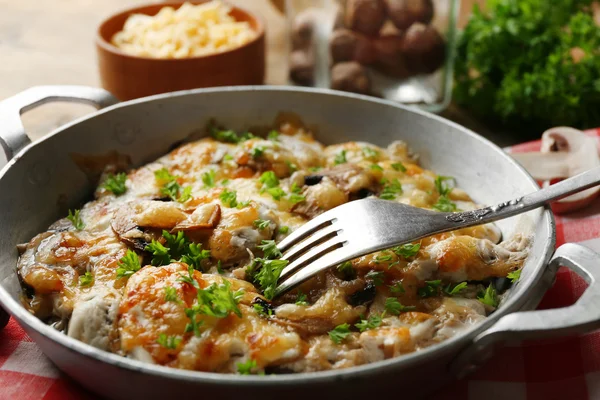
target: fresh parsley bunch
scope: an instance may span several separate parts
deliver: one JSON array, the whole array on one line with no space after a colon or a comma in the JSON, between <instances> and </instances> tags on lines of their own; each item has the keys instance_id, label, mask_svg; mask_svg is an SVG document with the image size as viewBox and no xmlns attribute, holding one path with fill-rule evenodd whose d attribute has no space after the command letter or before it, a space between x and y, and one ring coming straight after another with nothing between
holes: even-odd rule
<instances>
[{"instance_id":1,"label":"fresh parsley bunch","mask_svg":"<svg viewBox=\"0 0 600 400\"><path fill-rule=\"evenodd\" d=\"M537 133L551 126L567 125L582 128L600 126L600 27L595 24L590 8L591 0L489 0L485 14L476 6L469 22L460 38L457 51L456 68L455 100L480 118L498 120L510 128Z\"/></svg>"}]
</instances>

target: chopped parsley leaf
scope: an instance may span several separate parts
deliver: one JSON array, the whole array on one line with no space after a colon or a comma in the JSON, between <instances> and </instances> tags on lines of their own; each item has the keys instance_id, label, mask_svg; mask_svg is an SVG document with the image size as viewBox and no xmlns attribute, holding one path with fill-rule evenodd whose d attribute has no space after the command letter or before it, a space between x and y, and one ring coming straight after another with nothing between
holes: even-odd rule
<instances>
[{"instance_id":1,"label":"chopped parsley leaf","mask_svg":"<svg viewBox=\"0 0 600 400\"><path fill-rule=\"evenodd\" d=\"M279 132L275 130L271 130L268 134L267 139L273 141L278 141L280 133Z\"/></svg>"},{"instance_id":2,"label":"chopped parsley leaf","mask_svg":"<svg viewBox=\"0 0 600 400\"><path fill-rule=\"evenodd\" d=\"M288 160L285 160L285 163L288 168L290 172L291 173L292 173L298 170L298 167L294 164Z\"/></svg>"},{"instance_id":3,"label":"chopped parsley leaf","mask_svg":"<svg viewBox=\"0 0 600 400\"><path fill-rule=\"evenodd\" d=\"M230 182L230 180L228 179L224 179L219 183L223 186L227 186Z\"/></svg>"},{"instance_id":4,"label":"chopped parsley leaf","mask_svg":"<svg viewBox=\"0 0 600 400\"><path fill-rule=\"evenodd\" d=\"M180 274L180 276L177 280L177 281L189 284L196 288L197 289L199 289L199 285L197 281L195 280L194 275L194 269L192 266L188 265L187 275L183 274Z\"/></svg>"},{"instance_id":5,"label":"chopped parsley leaf","mask_svg":"<svg viewBox=\"0 0 600 400\"><path fill-rule=\"evenodd\" d=\"M444 288L444 292L449 295L452 296L457 295L463 290L467 287L467 282L462 282L455 285L449 284Z\"/></svg>"},{"instance_id":6,"label":"chopped parsley leaf","mask_svg":"<svg viewBox=\"0 0 600 400\"><path fill-rule=\"evenodd\" d=\"M355 327L359 329L360 333L370 329L374 329L380 326L382 322L382 316L378 315L372 315L372 316L368 318L368 320L363 319L359 322L355 324Z\"/></svg>"},{"instance_id":7,"label":"chopped parsley leaf","mask_svg":"<svg viewBox=\"0 0 600 400\"><path fill-rule=\"evenodd\" d=\"M113 194L117 196L121 195L125 193L127 189L125 183L127 179L127 175L124 173L117 173L116 175L108 174L104 182L101 187L107 190L112 192Z\"/></svg>"},{"instance_id":8,"label":"chopped parsley leaf","mask_svg":"<svg viewBox=\"0 0 600 400\"><path fill-rule=\"evenodd\" d=\"M152 240L152 242L143 249L148 252L152 253L153 257L151 261L151 265L156 266L168 265L171 261L171 257L169 253L169 248L165 247L163 244L156 240Z\"/></svg>"},{"instance_id":9,"label":"chopped parsley leaf","mask_svg":"<svg viewBox=\"0 0 600 400\"><path fill-rule=\"evenodd\" d=\"M217 262L217 266L216 266L218 274L222 275L226 273L225 272L222 267L222 263L221 260L218 260Z\"/></svg>"},{"instance_id":10,"label":"chopped parsley leaf","mask_svg":"<svg viewBox=\"0 0 600 400\"><path fill-rule=\"evenodd\" d=\"M266 220L258 219L254 221L253 224L257 229L262 230L268 228L271 222L272 221Z\"/></svg>"},{"instance_id":11,"label":"chopped parsley leaf","mask_svg":"<svg viewBox=\"0 0 600 400\"><path fill-rule=\"evenodd\" d=\"M182 231L178 231L177 234L170 234L167 230L163 230L162 235L166 242L166 247L168 247L170 255L173 260L180 260L184 254L188 254L190 242Z\"/></svg>"},{"instance_id":12,"label":"chopped parsley leaf","mask_svg":"<svg viewBox=\"0 0 600 400\"><path fill-rule=\"evenodd\" d=\"M90 271L86 271L84 275L79 276L79 285L82 286L88 286L92 284L93 282L93 276Z\"/></svg>"},{"instance_id":13,"label":"chopped parsley leaf","mask_svg":"<svg viewBox=\"0 0 600 400\"><path fill-rule=\"evenodd\" d=\"M390 254L385 254L381 253L375 257L375 263L379 264L379 263L392 261L393 256Z\"/></svg>"},{"instance_id":14,"label":"chopped parsley leaf","mask_svg":"<svg viewBox=\"0 0 600 400\"><path fill-rule=\"evenodd\" d=\"M77 209L73 211L69 209L67 218L72 224L76 230L82 230L85 226L82 219L80 215L80 210Z\"/></svg>"},{"instance_id":15,"label":"chopped parsley leaf","mask_svg":"<svg viewBox=\"0 0 600 400\"><path fill-rule=\"evenodd\" d=\"M406 259L412 257L413 257L417 254L420 249L421 245L420 243L415 244L409 243L402 245L392 248L392 251L397 255Z\"/></svg>"},{"instance_id":16,"label":"chopped parsley leaf","mask_svg":"<svg viewBox=\"0 0 600 400\"><path fill-rule=\"evenodd\" d=\"M210 171L202 173L201 178L203 183L206 188L210 188L215 186L215 178L216 174L215 170L210 169Z\"/></svg>"},{"instance_id":17,"label":"chopped parsley leaf","mask_svg":"<svg viewBox=\"0 0 600 400\"><path fill-rule=\"evenodd\" d=\"M379 152L376 150L372 148L368 147L363 147L362 150L363 156L368 159L372 160L377 159L378 155L379 157Z\"/></svg>"},{"instance_id":18,"label":"chopped parsley leaf","mask_svg":"<svg viewBox=\"0 0 600 400\"><path fill-rule=\"evenodd\" d=\"M490 283L490 284L484 292L479 293L478 297L477 298L480 302L491 307L496 308L497 308L499 304L499 300L497 296L497 292L492 283Z\"/></svg>"},{"instance_id":19,"label":"chopped parsley leaf","mask_svg":"<svg viewBox=\"0 0 600 400\"><path fill-rule=\"evenodd\" d=\"M378 196L382 199L387 200L392 200L396 199L397 195L403 194L402 186L398 179L393 179L392 181L387 183L384 187L380 196Z\"/></svg>"},{"instance_id":20,"label":"chopped parsley leaf","mask_svg":"<svg viewBox=\"0 0 600 400\"><path fill-rule=\"evenodd\" d=\"M273 171L266 171L260 176L259 181L259 182L263 184L265 188L273 188L278 186L279 184L279 180Z\"/></svg>"},{"instance_id":21,"label":"chopped parsley leaf","mask_svg":"<svg viewBox=\"0 0 600 400\"><path fill-rule=\"evenodd\" d=\"M388 297L385 301L385 311L389 313L394 315L398 315L402 312L412 311L416 309L416 307L414 306L405 306L401 304L397 298L393 297Z\"/></svg>"},{"instance_id":22,"label":"chopped parsley leaf","mask_svg":"<svg viewBox=\"0 0 600 400\"><path fill-rule=\"evenodd\" d=\"M251 151L251 155L253 159L257 159L263 156L264 154L264 148L260 146L256 146L258 147L254 147Z\"/></svg>"},{"instance_id":23,"label":"chopped parsley leaf","mask_svg":"<svg viewBox=\"0 0 600 400\"><path fill-rule=\"evenodd\" d=\"M453 212L457 211L457 207L455 203L450 200L446 195L443 195L438 198L438 201L431 207L434 209L441 212Z\"/></svg>"},{"instance_id":24,"label":"chopped parsley leaf","mask_svg":"<svg viewBox=\"0 0 600 400\"><path fill-rule=\"evenodd\" d=\"M226 154L223 156L223 160L226 161L232 161L234 159L232 155L228 154Z\"/></svg>"},{"instance_id":25,"label":"chopped parsley leaf","mask_svg":"<svg viewBox=\"0 0 600 400\"><path fill-rule=\"evenodd\" d=\"M169 336L165 335L167 334L161 333L157 339L157 343L163 347L167 349L169 349L173 350L177 348L181 342L181 338L180 338L176 336Z\"/></svg>"},{"instance_id":26,"label":"chopped parsley leaf","mask_svg":"<svg viewBox=\"0 0 600 400\"><path fill-rule=\"evenodd\" d=\"M259 259L255 258L254 260L263 266L254 275L254 280L261 288L265 297L270 301L274 296L277 285L277 282L282 271L289 262L286 260L275 260Z\"/></svg>"},{"instance_id":27,"label":"chopped parsley leaf","mask_svg":"<svg viewBox=\"0 0 600 400\"><path fill-rule=\"evenodd\" d=\"M220 195L219 197L221 201L225 206L229 208L233 208L237 207L238 204L237 199L237 195L236 191L231 191L227 189L225 189Z\"/></svg>"},{"instance_id":28,"label":"chopped parsley leaf","mask_svg":"<svg viewBox=\"0 0 600 400\"><path fill-rule=\"evenodd\" d=\"M377 164L371 164L370 167L371 170L382 171L383 171L383 168Z\"/></svg>"},{"instance_id":29,"label":"chopped parsley leaf","mask_svg":"<svg viewBox=\"0 0 600 400\"><path fill-rule=\"evenodd\" d=\"M161 194L169 197L173 200L183 203L191 199L191 187L183 188L183 193L180 194L182 188L177 181L177 177L172 175L166 168L162 168L154 172L155 178L158 184L161 185L160 192Z\"/></svg>"},{"instance_id":30,"label":"chopped parsley leaf","mask_svg":"<svg viewBox=\"0 0 600 400\"><path fill-rule=\"evenodd\" d=\"M348 336L351 334L350 327L348 323L344 323L335 327L334 329L328 332L328 334L330 338L334 343L339 344Z\"/></svg>"},{"instance_id":31,"label":"chopped parsley leaf","mask_svg":"<svg viewBox=\"0 0 600 400\"><path fill-rule=\"evenodd\" d=\"M308 306L309 304L307 300L307 296L302 291L298 291L298 292L295 304L298 305Z\"/></svg>"},{"instance_id":32,"label":"chopped parsley leaf","mask_svg":"<svg viewBox=\"0 0 600 400\"><path fill-rule=\"evenodd\" d=\"M205 289L199 289L197 295L198 303L191 307L197 313L219 318L226 318L231 312L241 318L242 314L238 306L240 300L244 293L241 289L234 292L230 289L231 285L229 281L225 280L220 284L212 284Z\"/></svg>"},{"instance_id":33,"label":"chopped parsley leaf","mask_svg":"<svg viewBox=\"0 0 600 400\"><path fill-rule=\"evenodd\" d=\"M278 201L287 194L285 192L282 188L278 187L274 187L272 188L268 188L266 191L277 201Z\"/></svg>"},{"instance_id":34,"label":"chopped parsley leaf","mask_svg":"<svg viewBox=\"0 0 600 400\"><path fill-rule=\"evenodd\" d=\"M395 163L391 164L392 168L397 171L404 172L408 171L407 170L405 166L402 163L398 162L399 163Z\"/></svg>"},{"instance_id":35,"label":"chopped parsley leaf","mask_svg":"<svg viewBox=\"0 0 600 400\"><path fill-rule=\"evenodd\" d=\"M291 193L288 198L288 201L292 203L292 204L296 204L302 202L306 200L306 197L303 195L295 193Z\"/></svg>"},{"instance_id":36,"label":"chopped parsley leaf","mask_svg":"<svg viewBox=\"0 0 600 400\"><path fill-rule=\"evenodd\" d=\"M452 191L453 187L445 182L448 181L454 182L454 178L449 176L437 176L434 182L435 187L438 192L441 196L446 196Z\"/></svg>"},{"instance_id":37,"label":"chopped parsley leaf","mask_svg":"<svg viewBox=\"0 0 600 400\"><path fill-rule=\"evenodd\" d=\"M212 256L210 250L202 250L202 244L190 243L188 247L188 252L181 257L181 261L196 269L201 270L201 264L202 260L208 259Z\"/></svg>"},{"instance_id":38,"label":"chopped parsley leaf","mask_svg":"<svg viewBox=\"0 0 600 400\"><path fill-rule=\"evenodd\" d=\"M125 256L121 258L116 270L117 278L128 277L132 275L136 272L141 269L141 265L140 260L136 252L131 250L127 250Z\"/></svg>"},{"instance_id":39,"label":"chopped parsley leaf","mask_svg":"<svg viewBox=\"0 0 600 400\"><path fill-rule=\"evenodd\" d=\"M177 202L184 203L188 201L192 198L191 191L192 191L192 187L190 186L186 186L188 187L184 187L182 193L181 191L181 195L177 198Z\"/></svg>"},{"instance_id":40,"label":"chopped parsley leaf","mask_svg":"<svg viewBox=\"0 0 600 400\"><path fill-rule=\"evenodd\" d=\"M353 264L349 261L347 261L343 263L339 265L338 264L337 270L341 273L343 274L346 279L352 279L356 276L356 272L353 267Z\"/></svg>"},{"instance_id":41,"label":"chopped parsley leaf","mask_svg":"<svg viewBox=\"0 0 600 400\"><path fill-rule=\"evenodd\" d=\"M168 301L177 303L181 303L181 301L178 296L177 291L174 287L169 286L165 286L164 288L165 296L165 301L168 302Z\"/></svg>"},{"instance_id":42,"label":"chopped parsley leaf","mask_svg":"<svg viewBox=\"0 0 600 400\"><path fill-rule=\"evenodd\" d=\"M244 375L249 375L251 374L253 370L257 368L257 364L255 360L254 359L250 359L244 363L238 363L236 364L237 368L239 374Z\"/></svg>"},{"instance_id":43,"label":"chopped parsley leaf","mask_svg":"<svg viewBox=\"0 0 600 400\"><path fill-rule=\"evenodd\" d=\"M289 227L287 226L281 226L278 228L278 232L281 234L287 234L289 231Z\"/></svg>"},{"instance_id":44,"label":"chopped parsley leaf","mask_svg":"<svg viewBox=\"0 0 600 400\"><path fill-rule=\"evenodd\" d=\"M240 138L235 131L231 130L220 130L215 128L211 128L211 136L217 140L224 142L232 143L236 144L240 142Z\"/></svg>"},{"instance_id":45,"label":"chopped parsley leaf","mask_svg":"<svg viewBox=\"0 0 600 400\"><path fill-rule=\"evenodd\" d=\"M403 286L402 282L398 282L393 285L394 286L389 286L391 292L393 293L397 293L401 294L405 293L405 290Z\"/></svg>"},{"instance_id":46,"label":"chopped parsley leaf","mask_svg":"<svg viewBox=\"0 0 600 400\"><path fill-rule=\"evenodd\" d=\"M425 286L420 288L419 288L417 292L419 296L423 298L436 296L439 292L439 289L441 284L441 280L434 280L432 281L425 281Z\"/></svg>"},{"instance_id":47,"label":"chopped parsley leaf","mask_svg":"<svg viewBox=\"0 0 600 400\"><path fill-rule=\"evenodd\" d=\"M507 278L511 280L512 283L514 283L520 279L521 274L521 270L516 270L509 273L508 272Z\"/></svg>"},{"instance_id":48,"label":"chopped parsley leaf","mask_svg":"<svg viewBox=\"0 0 600 400\"><path fill-rule=\"evenodd\" d=\"M342 150L340 153L335 156L334 160L334 164L337 165L342 164L347 162L346 154L346 150Z\"/></svg>"},{"instance_id":49,"label":"chopped parsley leaf","mask_svg":"<svg viewBox=\"0 0 600 400\"><path fill-rule=\"evenodd\" d=\"M384 281L385 275L383 271L379 271L371 270L365 276L366 279L368 279L372 280L374 285L378 286L382 285Z\"/></svg>"},{"instance_id":50,"label":"chopped parsley leaf","mask_svg":"<svg viewBox=\"0 0 600 400\"><path fill-rule=\"evenodd\" d=\"M274 240L262 240L260 245L257 247L262 250L264 254L264 257L268 259L275 259L279 258L283 255L282 254L278 248Z\"/></svg>"},{"instance_id":51,"label":"chopped parsley leaf","mask_svg":"<svg viewBox=\"0 0 600 400\"><path fill-rule=\"evenodd\" d=\"M253 303L253 307L255 311L258 315L267 318L269 318L273 315L273 311L270 307L266 307L258 303Z\"/></svg>"}]
</instances>

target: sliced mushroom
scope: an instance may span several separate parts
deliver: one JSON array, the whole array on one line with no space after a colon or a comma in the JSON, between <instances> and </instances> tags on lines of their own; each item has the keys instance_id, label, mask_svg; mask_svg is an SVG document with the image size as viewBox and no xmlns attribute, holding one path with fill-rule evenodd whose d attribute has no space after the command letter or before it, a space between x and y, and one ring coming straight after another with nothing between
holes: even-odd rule
<instances>
[{"instance_id":1,"label":"sliced mushroom","mask_svg":"<svg viewBox=\"0 0 600 400\"><path fill-rule=\"evenodd\" d=\"M556 127L548 130L542 134L541 152L521 153L511 154L522 166L526 168L535 179L542 182L542 186L546 187L559 180L574 176L600 165L600 158L598 153L596 140L583 132L569 127ZM579 209L588 205L600 194L600 187L595 187L568 197L552 204L553 211L557 213L563 213Z\"/></svg>"},{"instance_id":2,"label":"sliced mushroom","mask_svg":"<svg viewBox=\"0 0 600 400\"><path fill-rule=\"evenodd\" d=\"M191 214L184 220L176 225L173 229L175 231L187 231L205 229L213 229L218 225L221 215L221 207L217 204L212 203L198 206L192 214Z\"/></svg>"}]
</instances>

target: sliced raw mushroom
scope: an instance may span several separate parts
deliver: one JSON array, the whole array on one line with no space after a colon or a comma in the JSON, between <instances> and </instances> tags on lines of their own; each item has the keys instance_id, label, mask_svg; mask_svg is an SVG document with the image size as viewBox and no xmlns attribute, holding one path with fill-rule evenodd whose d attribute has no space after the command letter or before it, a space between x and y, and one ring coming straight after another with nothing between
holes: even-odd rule
<instances>
[{"instance_id":1,"label":"sliced raw mushroom","mask_svg":"<svg viewBox=\"0 0 600 400\"><path fill-rule=\"evenodd\" d=\"M556 127L548 130L542 134L541 152L517 153L511 154L535 179L542 182L542 186L546 187L557 181L574 176L600 165L600 158L598 154L596 139L586 135L581 131L567 127ZM553 211L557 213L563 213L576 210L588 205L600 194L600 187L595 187L565 198L552 204Z\"/></svg>"}]
</instances>

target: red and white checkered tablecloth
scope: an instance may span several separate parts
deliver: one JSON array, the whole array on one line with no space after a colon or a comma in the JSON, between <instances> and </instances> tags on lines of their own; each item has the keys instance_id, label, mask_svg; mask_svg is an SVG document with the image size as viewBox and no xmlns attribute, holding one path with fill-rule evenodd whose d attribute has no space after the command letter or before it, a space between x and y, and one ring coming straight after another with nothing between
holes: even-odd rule
<instances>
[{"instance_id":1,"label":"red and white checkered tablecloth","mask_svg":"<svg viewBox=\"0 0 600 400\"><path fill-rule=\"evenodd\" d=\"M600 331L577 337L567 337L559 339L530 341L502 348L484 367L466 378L451 385L436 395L436 399L499 400L509 399L514 400L577 400L600 399ZM36 400L41 399L92 399L96 398L63 374L49 361L13 319L0 334L0 399ZM557 232L557 246L570 242L578 242L600 252L600 198L594 204L581 211L556 218ZM543 309L562 307L573 304L586 288L586 284L581 278L565 268L560 268L554 285L547 293L539 307ZM508 151L515 152L538 151L541 144L537 141L515 146ZM585 132L598 139L600 152L600 129Z\"/></svg>"}]
</instances>

